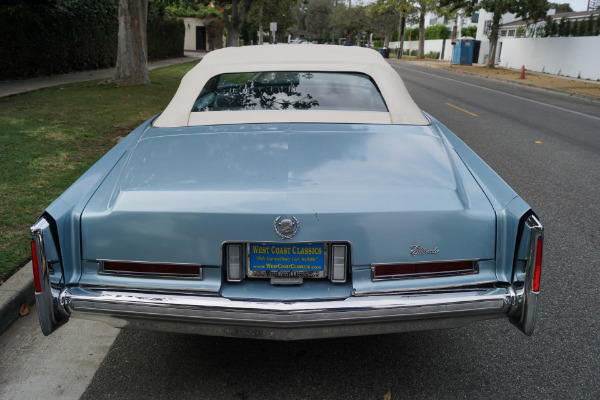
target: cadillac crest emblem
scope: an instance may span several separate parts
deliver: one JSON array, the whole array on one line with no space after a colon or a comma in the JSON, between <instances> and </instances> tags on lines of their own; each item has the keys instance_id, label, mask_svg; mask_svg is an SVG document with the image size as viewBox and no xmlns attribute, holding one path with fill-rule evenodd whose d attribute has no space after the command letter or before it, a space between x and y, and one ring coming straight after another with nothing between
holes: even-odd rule
<instances>
[{"instance_id":1,"label":"cadillac crest emblem","mask_svg":"<svg viewBox=\"0 0 600 400\"><path fill-rule=\"evenodd\" d=\"M297 218L292 216L291 219L284 219L280 216L275 219L274 225L274 229L277 235L284 239L290 239L298 233L299 229L299 222Z\"/></svg>"}]
</instances>

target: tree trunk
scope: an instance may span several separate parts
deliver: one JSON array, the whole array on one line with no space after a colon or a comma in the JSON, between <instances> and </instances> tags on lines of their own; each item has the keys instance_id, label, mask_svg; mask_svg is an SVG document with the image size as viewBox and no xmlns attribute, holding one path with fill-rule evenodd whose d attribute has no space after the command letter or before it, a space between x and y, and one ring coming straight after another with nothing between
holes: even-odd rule
<instances>
[{"instance_id":1,"label":"tree trunk","mask_svg":"<svg viewBox=\"0 0 600 400\"><path fill-rule=\"evenodd\" d=\"M119 22L118 41L118 50L114 78L114 82L119 85L137 85L150 84L148 71L147 52L147 31L146 33L148 10L148 0L119 0L119 7L118 18Z\"/></svg>"},{"instance_id":2,"label":"tree trunk","mask_svg":"<svg viewBox=\"0 0 600 400\"><path fill-rule=\"evenodd\" d=\"M488 68L494 68L495 66L496 52L498 39L498 35L501 17L502 17L502 10L498 7L494 12L491 26L490 39L490 56L488 62Z\"/></svg>"},{"instance_id":3,"label":"tree trunk","mask_svg":"<svg viewBox=\"0 0 600 400\"><path fill-rule=\"evenodd\" d=\"M390 35L389 34L385 34L384 39L384 46L385 48L389 48Z\"/></svg>"},{"instance_id":4,"label":"tree trunk","mask_svg":"<svg viewBox=\"0 0 600 400\"><path fill-rule=\"evenodd\" d=\"M233 26L229 26L227 30L228 31L227 40L227 47L239 47L239 40L240 30L235 29Z\"/></svg>"},{"instance_id":5,"label":"tree trunk","mask_svg":"<svg viewBox=\"0 0 600 400\"><path fill-rule=\"evenodd\" d=\"M403 55L403 49L404 43L405 29L406 19L404 11L402 14L401 21L401 26L399 36L400 45L397 57L402 59Z\"/></svg>"},{"instance_id":6,"label":"tree trunk","mask_svg":"<svg viewBox=\"0 0 600 400\"><path fill-rule=\"evenodd\" d=\"M423 7L420 12L419 19L419 38L418 53L417 58L419 59L423 59L424 57L424 47L425 25L425 13Z\"/></svg>"},{"instance_id":7,"label":"tree trunk","mask_svg":"<svg viewBox=\"0 0 600 400\"><path fill-rule=\"evenodd\" d=\"M259 33L258 44L261 45L263 44L263 26L262 22L263 10L263 3L261 3L259 7Z\"/></svg>"},{"instance_id":8,"label":"tree trunk","mask_svg":"<svg viewBox=\"0 0 600 400\"><path fill-rule=\"evenodd\" d=\"M239 36L247 13L254 0L231 0L231 8L226 8L224 12L224 22L228 32L227 43L228 47L239 47Z\"/></svg>"}]
</instances>

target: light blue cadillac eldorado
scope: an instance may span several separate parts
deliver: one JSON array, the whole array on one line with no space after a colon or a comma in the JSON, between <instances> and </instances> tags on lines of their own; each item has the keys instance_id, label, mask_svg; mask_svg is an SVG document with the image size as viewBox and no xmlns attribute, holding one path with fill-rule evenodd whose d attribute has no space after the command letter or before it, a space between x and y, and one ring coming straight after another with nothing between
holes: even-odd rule
<instances>
[{"instance_id":1,"label":"light blue cadillac eldorado","mask_svg":"<svg viewBox=\"0 0 600 400\"><path fill-rule=\"evenodd\" d=\"M376 51L356 47L279 45L230 48L211 52L183 78L180 88L164 112L140 126L111 150L45 210L31 230L35 288L41 329L47 336L72 317L99 319L118 327L282 340L362 335L454 327L476 320L507 318L528 336L534 331L541 272L543 229L532 209L466 145L439 122L419 110L407 92L400 77Z\"/></svg>"}]
</instances>

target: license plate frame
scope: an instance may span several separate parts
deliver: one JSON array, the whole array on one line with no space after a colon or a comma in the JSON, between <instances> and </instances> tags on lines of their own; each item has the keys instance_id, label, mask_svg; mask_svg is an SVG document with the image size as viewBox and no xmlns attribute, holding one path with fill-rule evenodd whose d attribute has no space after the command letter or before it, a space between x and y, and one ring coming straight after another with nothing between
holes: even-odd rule
<instances>
[{"instance_id":1,"label":"license plate frame","mask_svg":"<svg viewBox=\"0 0 600 400\"><path fill-rule=\"evenodd\" d=\"M246 273L248 278L295 278L312 279L327 278L328 274L328 256L327 252L328 248L327 244L322 242L284 243L258 242L247 243L247 252Z\"/></svg>"}]
</instances>

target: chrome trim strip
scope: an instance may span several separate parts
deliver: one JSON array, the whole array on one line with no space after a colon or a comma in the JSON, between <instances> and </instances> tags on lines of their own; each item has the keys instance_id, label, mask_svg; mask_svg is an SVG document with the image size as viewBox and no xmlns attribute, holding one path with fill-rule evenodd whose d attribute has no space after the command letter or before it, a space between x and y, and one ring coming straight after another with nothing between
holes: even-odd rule
<instances>
[{"instance_id":1,"label":"chrome trim strip","mask_svg":"<svg viewBox=\"0 0 600 400\"><path fill-rule=\"evenodd\" d=\"M532 289L535 265L534 265L537 254L537 240L544 237L544 229L540 222L535 215L530 215L525 223L530 228L528 253L525 269L525 277L524 281L517 281L513 283L514 295L514 302L509 312L510 321L518 327L521 331L527 335L531 335L535 328L539 297L539 292L534 292Z\"/></svg>"},{"instance_id":2,"label":"chrome trim strip","mask_svg":"<svg viewBox=\"0 0 600 400\"><path fill-rule=\"evenodd\" d=\"M97 259L95 260L84 260L82 261L97 262L115 262L128 263L147 264L170 265L181 265L198 266L202 266L202 264L194 263L189 263L167 262L161 262L133 260L126 260L104 259Z\"/></svg>"},{"instance_id":3,"label":"chrome trim strip","mask_svg":"<svg viewBox=\"0 0 600 400\"><path fill-rule=\"evenodd\" d=\"M184 263L160 262L130 261L103 259L96 260L86 260L90 262L98 262L98 275L117 276L148 277L153 278L170 278L177 279L200 280L203 278L202 269L202 264ZM108 271L104 270L104 262L112 262L134 264L168 265L197 266L199 270L198 274L188 274L166 273L153 273L129 271Z\"/></svg>"},{"instance_id":4,"label":"chrome trim strip","mask_svg":"<svg viewBox=\"0 0 600 400\"><path fill-rule=\"evenodd\" d=\"M444 291L454 291L467 290L470 288L477 288L486 287L497 283L497 280L489 280L485 281L480 281L461 284L455 284L444 286L436 285L438 286L413 287L378 290L357 291L353 291L353 296L369 296L386 295L414 293L422 292L435 291L441 292Z\"/></svg>"},{"instance_id":5,"label":"chrome trim strip","mask_svg":"<svg viewBox=\"0 0 600 400\"><path fill-rule=\"evenodd\" d=\"M122 284L113 282L107 283L100 283L102 284L80 281L80 286L88 288L92 290L120 290L138 292L147 292L170 293L180 294L199 295L213 295L217 294L221 291L214 289L186 287L177 287L177 289L170 286L134 286L126 284Z\"/></svg>"},{"instance_id":6,"label":"chrome trim strip","mask_svg":"<svg viewBox=\"0 0 600 400\"><path fill-rule=\"evenodd\" d=\"M457 276L466 275L473 275L479 273L479 267L478 263L482 259L463 259L459 260L445 260L439 261L435 260L412 262L386 263L379 263L371 264L371 280L375 282L378 281L391 280L416 279ZM387 275L376 277L375 274L375 266L396 265L407 265L420 264L441 263L464 262L473 262L474 268L454 271L447 271L426 273L406 274Z\"/></svg>"}]
</instances>

